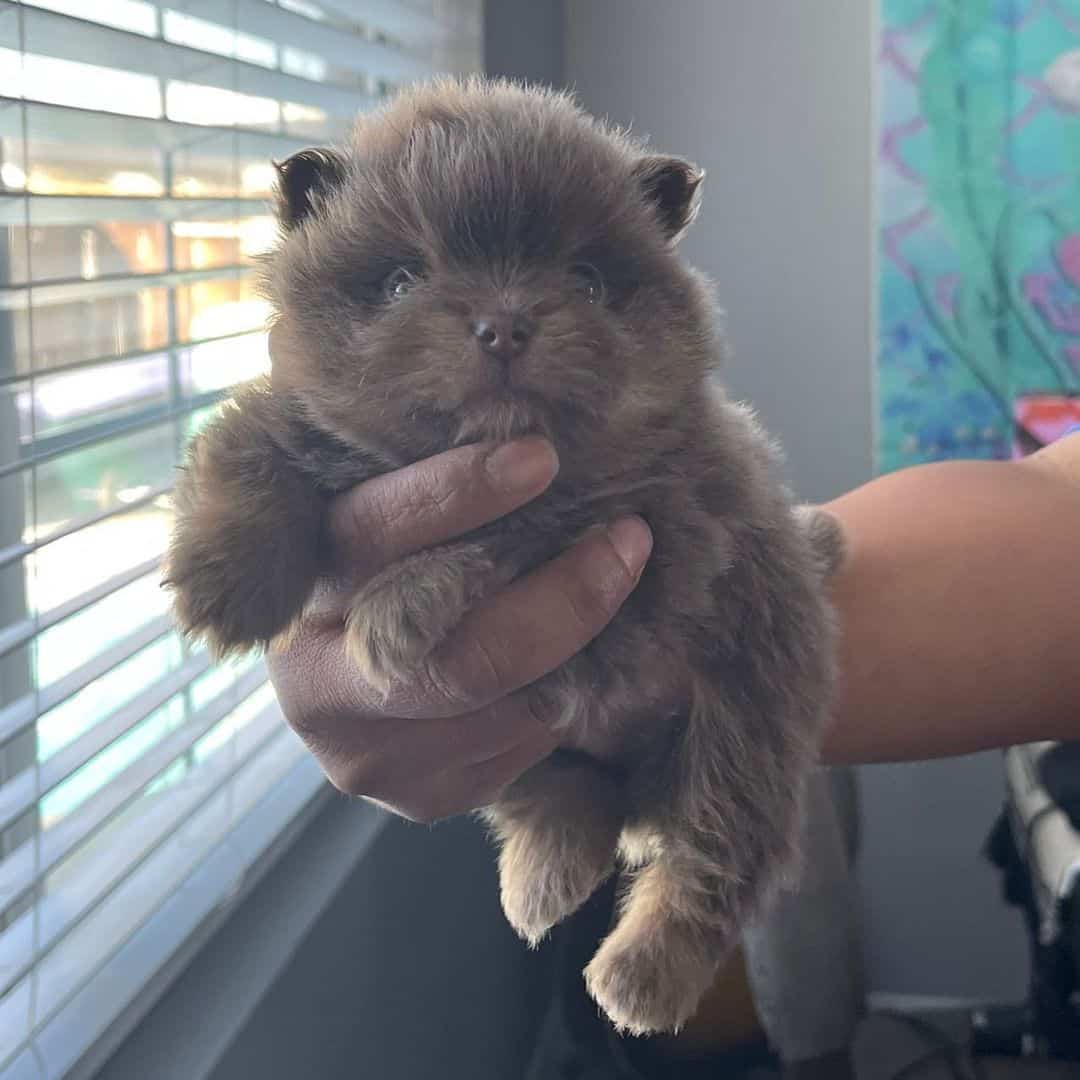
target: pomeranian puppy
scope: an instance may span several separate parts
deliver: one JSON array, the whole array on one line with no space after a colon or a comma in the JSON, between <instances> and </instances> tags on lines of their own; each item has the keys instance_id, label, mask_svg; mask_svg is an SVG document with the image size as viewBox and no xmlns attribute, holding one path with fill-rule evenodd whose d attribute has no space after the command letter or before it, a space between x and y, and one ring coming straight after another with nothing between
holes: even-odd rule
<instances>
[{"instance_id":1,"label":"pomeranian puppy","mask_svg":"<svg viewBox=\"0 0 1080 1080\"><path fill-rule=\"evenodd\" d=\"M550 489L534 502L464 538L404 559L358 589L346 626L350 654L375 686L410 678L477 600L572 545L587 530L635 512L651 525L655 548L638 586L614 620L590 646L535 687L558 707L566 748L520 777L485 814L499 839L502 905L511 924L531 944L580 906L620 862L625 886L615 925L584 973L590 992L618 1028L635 1034L675 1029L691 1015L730 946L795 860L802 796L831 696L834 634L824 583L840 554L839 535L831 517L794 506L778 475L776 450L747 409L727 399L714 379L722 349L716 309L706 282L677 255L676 243L698 211L702 173L687 161L658 154L583 113L568 96L500 82L443 80L412 90L359 121L349 145L301 152L278 166L280 242L265 264L265 288L275 310L274 375L247 385L195 440L176 492L176 524L167 567L180 625L224 654L269 645L293 628L325 567L322 522L328 499L352 485L463 443L540 433L556 446L562 467Z\"/></svg>"}]
</instances>

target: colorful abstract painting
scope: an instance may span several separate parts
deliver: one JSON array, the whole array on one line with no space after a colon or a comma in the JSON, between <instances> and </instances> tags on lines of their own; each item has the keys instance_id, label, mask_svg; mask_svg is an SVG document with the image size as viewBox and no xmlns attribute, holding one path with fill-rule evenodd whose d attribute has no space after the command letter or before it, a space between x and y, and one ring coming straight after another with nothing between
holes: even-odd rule
<instances>
[{"instance_id":1,"label":"colorful abstract painting","mask_svg":"<svg viewBox=\"0 0 1080 1080\"><path fill-rule=\"evenodd\" d=\"M881 0L877 201L879 267L878 464L881 471L952 457L1001 458L1032 449L1052 435L1047 409L1059 420L1080 414L1080 152L1080 0ZM1027 420L1036 414L1045 421L1028 429Z\"/></svg>"}]
</instances>

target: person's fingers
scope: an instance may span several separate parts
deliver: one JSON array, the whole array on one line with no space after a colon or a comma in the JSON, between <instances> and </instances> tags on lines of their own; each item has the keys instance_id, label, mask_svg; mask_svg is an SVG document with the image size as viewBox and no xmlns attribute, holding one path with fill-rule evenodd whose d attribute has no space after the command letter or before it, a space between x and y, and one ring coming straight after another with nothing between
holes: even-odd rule
<instances>
[{"instance_id":1,"label":"person's fingers","mask_svg":"<svg viewBox=\"0 0 1080 1080\"><path fill-rule=\"evenodd\" d=\"M372 798L415 820L437 820L490 802L505 785L556 747L557 717L543 715L552 706L528 685L573 656L604 628L635 586L651 550L651 532L642 520L628 517L605 530L594 531L572 549L475 609L409 685L396 687L385 697L366 684L348 661L340 626L306 622L286 650L269 654L268 664L285 716L313 752L332 783L348 794Z\"/></svg>"},{"instance_id":2,"label":"person's fingers","mask_svg":"<svg viewBox=\"0 0 1080 1080\"><path fill-rule=\"evenodd\" d=\"M369 685L346 656L340 618L308 619L285 653L268 656L271 673L288 720L316 730L359 712L414 719L455 717L478 711L537 680L572 657L602 631L636 585L651 550L652 536L646 524L639 518L627 518L604 530L593 531L573 548L478 605L408 683L395 684L384 694Z\"/></svg>"},{"instance_id":3,"label":"person's fingers","mask_svg":"<svg viewBox=\"0 0 1080 1080\"><path fill-rule=\"evenodd\" d=\"M406 716L454 716L486 706L541 678L577 653L604 629L635 587L651 551L652 534L642 519L630 517L590 534L569 551L511 585L470 611L456 630L409 683L392 687L385 705L391 714Z\"/></svg>"},{"instance_id":4,"label":"person's fingers","mask_svg":"<svg viewBox=\"0 0 1080 1080\"><path fill-rule=\"evenodd\" d=\"M550 443L536 435L499 445L488 443L456 448L401 469L374 478L341 495L330 503L328 522L329 538L341 571L351 577L371 575L401 557L468 532L498 518L537 496L548 487L558 471L558 458Z\"/></svg>"}]
</instances>

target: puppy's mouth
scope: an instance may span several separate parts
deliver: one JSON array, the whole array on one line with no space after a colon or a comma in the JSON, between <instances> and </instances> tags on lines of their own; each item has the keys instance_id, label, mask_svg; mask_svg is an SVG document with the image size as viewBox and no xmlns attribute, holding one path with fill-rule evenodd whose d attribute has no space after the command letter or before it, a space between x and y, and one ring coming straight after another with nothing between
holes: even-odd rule
<instances>
[{"instance_id":1,"label":"puppy's mouth","mask_svg":"<svg viewBox=\"0 0 1080 1080\"><path fill-rule=\"evenodd\" d=\"M458 427L458 442L469 442L481 439L504 440L531 434L550 434L550 404L538 393L516 387L508 380L501 385L487 386L472 393L452 412Z\"/></svg>"},{"instance_id":2,"label":"puppy's mouth","mask_svg":"<svg viewBox=\"0 0 1080 1080\"><path fill-rule=\"evenodd\" d=\"M580 356L578 365L560 365L560 357L551 355L534 343L534 347L511 359L475 352L463 358L463 376L455 385L445 384L446 393L438 403L432 402L440 417L439 427L446 425L451 441L458 443L481 440L503 440L536 433L552 438L569 425L601 422L595 403L604 399L596 380L590 380L591 357Z\"/></svg>"}]
</instances>

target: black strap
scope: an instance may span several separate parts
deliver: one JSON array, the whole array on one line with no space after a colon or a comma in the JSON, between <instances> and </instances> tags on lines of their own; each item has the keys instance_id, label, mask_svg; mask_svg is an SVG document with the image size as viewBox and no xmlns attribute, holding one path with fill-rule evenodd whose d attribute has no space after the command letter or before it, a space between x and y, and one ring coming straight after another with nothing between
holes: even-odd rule
<instances>
[{"instance_id":1,"label":"black strap","mask_svg":"<svg viewBox=\"0 0 1080 1080\"><path fill-rule=\"evenodd\" d=\"M1038 769L1040 780L1052 801L1066 813L1074 829L1080 831L1080 742L1064 742L1053 747L1038 758Z\"/></svg>"}]
</instances>

